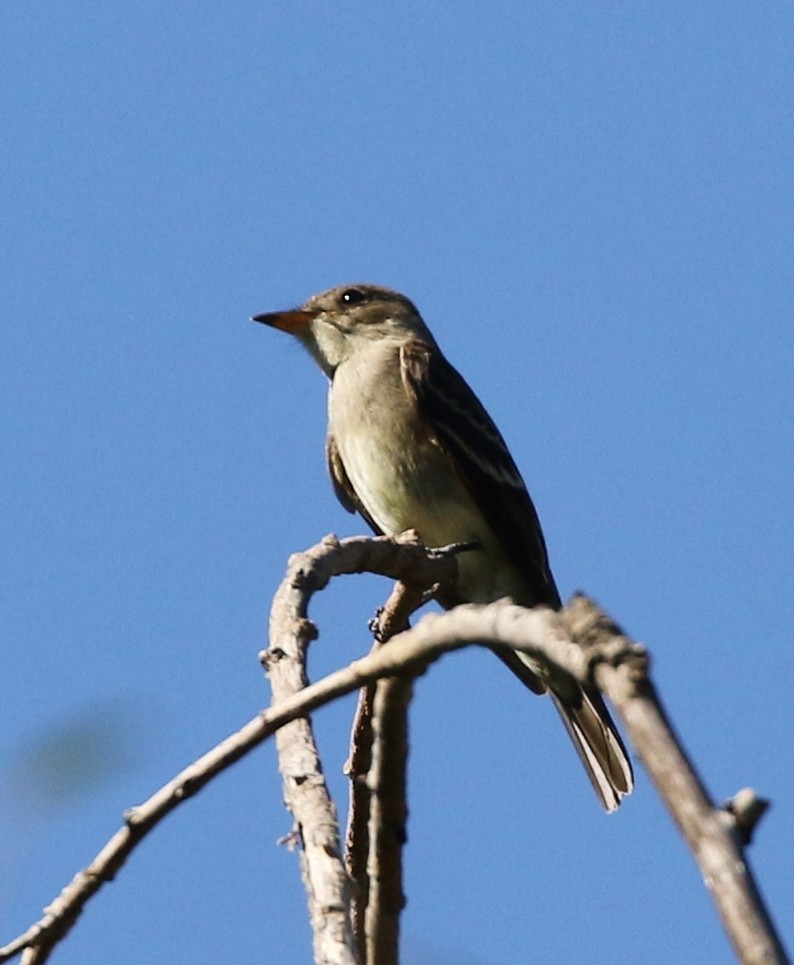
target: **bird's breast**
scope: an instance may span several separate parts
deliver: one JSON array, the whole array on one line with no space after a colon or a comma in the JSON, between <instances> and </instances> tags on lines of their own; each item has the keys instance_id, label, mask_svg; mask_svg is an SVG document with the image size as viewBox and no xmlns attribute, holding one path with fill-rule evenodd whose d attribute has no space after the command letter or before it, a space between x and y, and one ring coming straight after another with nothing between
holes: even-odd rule
<instances>
[{"instance_id":1,"label":"bird's breast","mask_svg":"<svg viewBox=\"0 0 794 965\"><path fill-rule=\"evenodd\" d=\"M349 479L358 497L379 527L386 533L396 533L412 527L418 529L429 545L441 545L443 539L435 540L450 528L449 517L450 503L467 503L468 496L452 475L441 450L427 433L409 403L397 371L395 375L381 369L379 377L373 380L360 373L341 371L334 379L329 400L329 425Z\"/></svg>"},{"instance_id":2,"label":"bird's breast","mask_svg":"<svg viewBox=\"0 0 794 965\"><path fill-rule=\"evenodd\" d=\"M465 553L459 559L460 598L474 602L488 602L505 595L517 596L523 581L506 559L500 545L452 463L406 395L399 372L399 354L394 358L379 356L351 366L352 358L336 371L329 396L329 426L350 483L370 517L385 534L395 534L410 528L417 529L427 546L439 546L477 540L483 548L481 552Z\"/></svg>"}]
</instances>

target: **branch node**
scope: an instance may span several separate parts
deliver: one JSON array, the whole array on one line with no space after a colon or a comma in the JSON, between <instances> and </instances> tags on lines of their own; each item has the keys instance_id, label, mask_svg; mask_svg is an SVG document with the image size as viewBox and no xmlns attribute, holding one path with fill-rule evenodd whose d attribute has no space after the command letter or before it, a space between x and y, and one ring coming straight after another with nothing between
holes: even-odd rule
<instances>
[{"instance_id":1,"label":"branch node","mask_svg":"<svg viewBox=\"0 0 794 965\"><path fill-rule=\"evenodd\" d=\"M273 666L275 666L279 661L287 656L286 652L282 649L278 647L271 647L267 649L260 651L258 658L261 665L266 672Z\"/></svg>"},{"instance_id":2,"label":"branch node","mask_svg":"<svg viewBox=\"0 0 794 965\"><path fill-rule=\"evenodd\" d=\"M746 787L737 792L734 796L723 803L722 807L724 812L730 817L734 832L738 835L739 841L744 845L750 845L756 828L762 818L771 805L770 800L759 797L753 788Z\"/></svg>"},{"instance_id":3,"label":"branch node","mask_svg":"<svg viewBox=\"0 0 794 965\"><path fill-rule=\"evenodd\" d=\"M648 693L650 686L650 657L645 647L627 637L621 627L590 598L577 592L560 612L560 617L564 630L582 651L590 681L595 684L598 666L605 666L622 670L624 697L637 696Z\"/></svg>"},{"instance_id":4,"label":"branch node","mask_svg":"<svg viewBox=\"0 0 794 965\"><path fill-rule=\"evenodd\" d=\"M140 823L142 816L140 812L140 809L137 805L124 810L122 817L124 824L129 828L133 828Z\"/></svg>"},{"instance_id":5,"label":"branch node","mask_svg":"<svg viewBox=\"0 0 794 965\"><path fill-rule=\"evenodd\" d=\"M311 593L320 588L318 584L317 574L310 564L304 564L302 560L296 560L296 565L291 577L290 584L296 590L304 592Z\"/></svg>"},{"instance_id":6,"label":"branch node","mask_svg":"<svg viewBox=\"0 0 794 965\"><path fill-rule=\"evenodd\" d=\"M312 621L307 618L299 618L296 621L295 633L299 636L301 640L307 643L317 639L319 636L319 631L316 625Z\"/></svg>"},{"instance_id":7,"label":"branch node","mask_svg":"<svg viewBox=\"0 0 794 965\"><path fill-rule=\"evenodd\" d=\"M384 635L381 626L381 619L385 610L385 606L381 606L376 609L375 613L373 616L368 622L367 626L368 630L379 644L384 643L387 638Z\"/></svg>"},{"instance_id":8,"label":"branch node","mask_svg":"<svg viewBox=\"0 0 794 965\"><path fill-rule=\"evenodd\" d=\"M611 641L616 637L626 638L624 631L610 616L603 611L593 599L580 592L575 592L564 608L562 613L565 624L571 635L583 649L588 649L597 645Z\"/></svg>"},{"instance_id":9,"label":"branch node","mask_svg":"<svg viewBox=\"0 0 794 965\"><path fill-rule=\"evenodd\" d=\"M290 633L300 646L306 646L319 637L319 631L316 625L308 618L296 617L285 628L285 632ZM274 644L259 653L259 661L266 672L281 660L290 656L285 649Z\"/></svg>"},{"instance_id":10,"label":"branch node","mask_svg":"<svg viewBox=\"0 0 794 965\"><path fill-rule=\"evenodd\" d=\"M625 667L628 671L628 679L638 691L649 680L650 662L650 656L644 645L634 643L624 637L620 637L601 643L581 644L585 647L584 654L590 678L594 678L595 668L599 665L606 665L614 669Z\"/></svg>"},{"instance_id":11,"label":"branch node","mask_svg":"<svg viewBox=\"0 0 794 965\"><path fill-rule=\"evenodd\" d=\"M289 832L276 840L276 845L285 847L290 853L298 848L303 848L303 842L301 833L299 827L295 827Z\"/></svg>"}]
</instances>

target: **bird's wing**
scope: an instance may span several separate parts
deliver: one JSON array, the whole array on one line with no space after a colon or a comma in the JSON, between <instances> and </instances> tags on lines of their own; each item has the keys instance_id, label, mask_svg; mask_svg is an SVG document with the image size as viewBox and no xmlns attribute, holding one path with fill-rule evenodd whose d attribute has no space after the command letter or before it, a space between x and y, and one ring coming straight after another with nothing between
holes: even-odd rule
<instances>
[{"instance_id":1,"label":"bird's wing","mask_svg":"<svg viewBox=\"0 0 794 965\"><path fill-rule=\"evenodd\" d=\"M464 483L514 565L526 574L531 600L516 601L528 605L546 604L557 609L561 601L548 564L546 548L537 514L525 486L500 433L466 382L435 348L416 339L401 348L401 371L406 390L433 437L447 451ZM629 757L599 692L592 687L582 687L573 680L538 678L522 653L501 651L497 653L526 685L539 694L547 685L601 802L611 812L633 788L633 775Z\"/></svg>"},{"instance_id":2,"label":"bird's wing","mask_svg":"<svg viewBox=\"0 0 794 965\"><path fill-rule=\"evenodd\" d=\"M448 453L460 477L516 568L526 574L531 600L519 601L531 605L543 604L558 608L561 602L549 566L546 548L538 516L521 476L502 437L491 418L463 378L436 348L420 340L410 340L400 347L401 375L408 395L431 434Z\"/></svg>"},{"instance_id":3,"label":"bird's wing","mask_svg":"<svg viewBox=\"0 0 794 965\"><path fill-rule=\"evenodd\" d=\"M373 520L358 497L347 474L333 435L329 431L326 441L326 452L327 464L334 491L339 501L346 510L351 513L358 512L368 524L376 535L383 535L383 531Z\"/></svg>"}]
</instances>

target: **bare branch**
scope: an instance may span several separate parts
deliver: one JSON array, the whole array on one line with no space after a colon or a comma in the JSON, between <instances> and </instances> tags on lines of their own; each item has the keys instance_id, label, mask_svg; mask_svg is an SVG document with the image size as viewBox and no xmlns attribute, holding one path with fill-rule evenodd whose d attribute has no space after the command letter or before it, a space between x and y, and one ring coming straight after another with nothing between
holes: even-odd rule
<instances>
[{"instance_id":1,"label":"bare branch","mask_svg":"<svg viewBox=\"0 0 794 965\"><path fill-rule=\"evenodd\" d=\"M42 918L11 942L0 948L0 962L7 961L29 947L28 961L45 962L53 946L68 933L87 903L102 886L112 879L141 840L175 808L203 788L207 783L289 722L301 717L328 702L376 680L380 672L371 677L363 676L352 666L340 677L334 675L297 693L255 718L182 771L139 806L131 808L125 815L124 824L109 840L86 868L80 871L44 911ZM411 583L417 578L426 586L452 578L456 562L442 552L425 550L414 534L404 534L395 540L356 538L339 543L334 537L329 537L307 554L292 557L294 586L289 578L281 585L281 599L287 596L303 614L312 591L322 588L335 573L372 571ZM298 617L291 628L299 634L311 635L314 631L308 621ZM308 559L315 559L310 576L301 588L300 566ZM280 651L271 647L266 660L279 660Z\"/></svg>"},{"instance_id":2,"label":"bare branch","mask_svg":"<svg viewBox=\"0 0 794 965\"><path fill-rule=\"evenodd\" d=\"M402 850L407 838L406 826L408 813L406 797L408 745L408 709L412 693L413 676L382 678L377 682L374 704L373 727L375 735L373 761L368 783L371 795L371 807L369 827L369 858L367 867L369 890L365 919L367 965L399 965L399 920L405 901L402 885Z\"/></svg>"},{"instance_id":3,"label":"bare branch","mask_svg":"<svg viewBox=\"0 0 794 965\"><path fill-rule=\"evenodd\" d=\"M724 810L733 817L742 845L750 845L756 827L770 806L770 801L760 798L752 788L743 788L730 799L723 804Z\"/></svg>"},{"instance_id":4,"label":"bare branch","mask_svg":"<svg viewBox=\"0 0 794 965\"><path fill-rule=\"evenodd\" d=\"M564 609L564 620L573 638L589 648L597 660L595 680L610 698L627 729L633 746L649 773L672 817L681 830L711 892L728 935L740 960L747 965L787 962L787 957L764 905L741 846L744 831L737 828L737 819L714 805L682 747L648 675L648 657L637 651L630 656L631 645L620 629L593 602L578 596ZM753 825L764 811L753 808Z\"/></svg>"},{"instance_id":5,"label":"bare branch","mask_svg":"<svg viewBox=\"0 0 794 965\"><path fill-rule=\"evenodd\" d=\"M734 815L713 806L674 734L648 676L648 659L644 648L633 643L592 602L578 598L558 614L544 609L528 610L503 603L486 606L463 606L444 614L434 614L365 657L284 699L177 775L143 804L125 814L125 823L84 870L78 873L36 924L0 951L0 963L28 948L27 962L45 962L50 949L71 927L89 898L117 872L137 843L171 811L218 774L286 724L303 717L324 704L381 678L420 672L442 653L472 644L523 650L535 659L583 681L593 681L610 697L643 761L690 846L716 902L727 931L742 963L785 963L787 959L744 858ZM274 635L267 658L271 674L287 653L304 647L314 632L304 613L309 596L336 572L356 572L376 561L375 570L400 579L407 571L384 541L347 541L350 551L331 539L317 549L318 567L302 571L298 557L274 604ZM356 961L349 920L349 897L342 889L331 903L332 919L347 919L333 948L349 952L348 961ZM421 548L409 545L407 552L423 558L428 584L438 581L432 574L453 561L431 560ZM338 850L333 859L345 875ZM314 862L306 862L307 874L314 875ZM337 955L321 961L346 961ZM301 827L305 841L308 827Z\"/></svg>"},{"instance_id":6,"label":"bare branch","mask_svg":"<svg viewBox=\"0 0 794 965\"><path fill-rule=\"evenodd\" d=\"M350 666L368 673L376 664L391 674L422 667L426 661L446 650L481 642L522 650L583 682L593 680L610 697L625 725L632 741L686 839L714 897L727 932L742 962L752 965L763 962L783 963L788 960L759 894L733 827L727 826L726 813L713 806L675 736L648 676L648 659L644 648L633 643L591 602L579 597L559 615L543 609L528 610L510 605L463 606L443 615L428 615L414 629L398 636L365 659Z\"/></svg>"},{"instance_id":7,"label":"bare branch","mask_svg":"<svg viewBox=\"0 0 794 965\"><path fill-rule=\"evenodd\" d=\"M42 918L10 943L0 948L0 962L5 962L26 948L35 946L43 956L35 960L43 963L50 949L67 934L88 901L106 883L112 880L139 842L173 810L200 790L210 781L279 730L284 725L341 696L359 688L371 679L348 667L343 679L337 678L336 683L327 678L303 690L282 704L256 716L239 730L186 768L142 804L126 812L124 824L108 841L85 869L81 870L46 909Z\"/></svg>"},{"instance_id":8,"label":"bare branch","mask_svg":"<svg viewBox=\"0 0 794 965\"><path fill-rule=\"evenodd\" d=\"M295 819L295 832L301 842L300 859L303 879L306 890L314 944L314 961L326 965L356 965L360 960L352 927L350 885L340 848L338 819L324 777L320 759L309 718L303 717L284 726L276 735L279 769L282 775L285 803ZM306 689L306 650L317 632L308 619L293 610L291 603L300 598L306 572L300 565L294 566L294 556L290 568L292 576L283 582L275 598L271 612L270 647L262 659L272 686L274 706Z\"/></svg>"},{"instance_id":9,"label":"bare branch","mask_svg":"<svg viewBox=\"0 0 794 965\"><path fill-rule=\"evenodd\" d=\"M350 780L348 816L345 838L345 864L353 886L352 924L360 957L364 958L366 951L365 912L369 893L369 881L368 876L370 793L367 779L372 763L373 732L372 719L375 685L370 684L360 690L352 728L350 752L343 770ZM373 650L380 646L380 642L376 641Z\"/></svg>"},{"instance_id":10,"label":"bare branch","mask_svg":"<svg viewBox=\"0 0 794 965\"><path fill-rule=\"evenodd\" d=\"M365 926L365 913L369 891L369 881L367 869L370 849L369 823L370 817L370 788L367 779L372 763L372 715L376 686L370 685L360 690L351 736L350 753L344 769L350 780L350 796L345 845L345 859L347 870L354 884L352 915L354 930L360 955L364 956L366 947ZM408 629L410 615L426 601L426 591L397 581L385 606L378 614L373 628L376 637L374 649L399 632Z\"/></svg>"},{"instance_id":11,"label":"bare branch","mask_svg":"<svg viewBox=\"0 0 794 965\"><path fill-rule=\"evenodd\" d=\"M325 961L332 947L351 955L362 954L364 946L362 912L369 890L366 859L370 842L368 824L370 790L361 778L369 769L371 756L370 711L372 696L371 688L360 696L349 768L353 784L349 829L350 855L346 868L340 852L335 811L323 775L319 756L308 719L295 722L278 734L276 740L287 806L293 814L303 841L302 867L313 929L316 961ZM378 618L376 637L382 640L407 624L408 615L422 602L426 588L454 578L457 569L453 554L464 547L428 551L414 532L392 538L338 540L332 535L306 552L291 557L285 578L276 594L271 611L270 646L264 658L273 689L274 706L306 685L305 668L306 648L317 632L307 617L310 597L335 575L372 570L402 581ZM355 896L351 892L348 868L357 887Z\"/></svg>"},{"instance_id":12,"label":"bare branch","mask_svg":"<svg viewBox=\"0 0 794 965\"><path fill-rule=\"evenodd\" d=\"M382 950L386 963L397 954L398 915L402 906L401 849L383 821L389 821L380 804L373 810L365 833L364 826L373 784L361 782L362 769L369 764L371 741L369 733L371 694L363 694L357 716L358 752L351 755L353 791L348 865L358 886L358 896L352 897L344 872L334 825L335 811L322 774L319 756L308 720L294 723L277 736L281 771L284 778L285 798L313 860L304 855L302 865L314 934L316 961L325 961L323 947L331 940L351 954L362 949L361 910L366 901L366 941L368 961ZM413 533L394 538L337 540L334 536L289 560L288 572L275 597L271 613L271 643L265 661L272 682L275 705L305 685L306 648L317 632L307 617L311 596L337 574L372 570L410 582L410 587L398 590L379 619L378 636L383 637L402 622L400 615L421 603L425 588L455 578L456 564L451 554L469 547L453 547L445 551L426 551ZM406 713L409 689L382 686L384 719L392 720L388 730L407 731L407 722L397 723L393 716ZM370 874L377 873L378 901L370 897ZM416 660L409 669L415 674L423 669L425 660ZM385 771L377 765L373 770L377 787ZM404 776L404 750L401 764L388 766ZM326 898L324 913L317 897L321 892ZM392 896L386 906L379 899L384 893ZM365 871L362 867L365 850L370 853ZM406 550L413 556L406 567ZM404 784L399 791L404 806ZM391 749L383 747L387 759Z\"/></svg>"}]
</instances>

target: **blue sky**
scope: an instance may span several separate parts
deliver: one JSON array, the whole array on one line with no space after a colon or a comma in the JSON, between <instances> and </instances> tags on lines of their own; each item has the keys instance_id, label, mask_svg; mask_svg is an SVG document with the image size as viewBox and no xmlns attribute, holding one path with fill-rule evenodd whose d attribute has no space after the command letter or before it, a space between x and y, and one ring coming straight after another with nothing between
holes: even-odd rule
<instances>
[{"instance_id":1,"label":"blue sky","mask_svg":"<svg viewBox=\"0 0 794 965\"><path fill-rule=\"evenodd\" d=\"M324 378L295 344L246 320L253 313L289 306L332 284L368 280L405 290L501 426L537 502L561 592L586 589L653 651L656 680L686 744L718 800L749 784L775 801L750 856L788 944L792 944L792 591L794 516L791 503L794 214L794 12L788 4L730 2L417 4L5 3L0 6L0 54L4 68L0 183L3 317L0 386L0 511L3 680L0 809L12 834L0 857L2 939L21 931L118 826L121 814L269 701L256 656L265 643L266 612L289 555L326 534L364 532L336 503L324 474ZM404 961L424 965L729 961L731 956L697 872L640 769L638 791L613 818L602 815L549 703L530 699L493 658L469 652L444 659L420 684L413 717ZM274 844L289 829L271 748L261 749L168 819L91 905L59 954L58 962L307 962L311 949L296 856ZM366 621L389 590L381 579L338 581L314 608L322 632L310 659L315 678L367 649ZM342 812L350 701L315 718L331 784Z\"/></svg>"}]
</instances>

